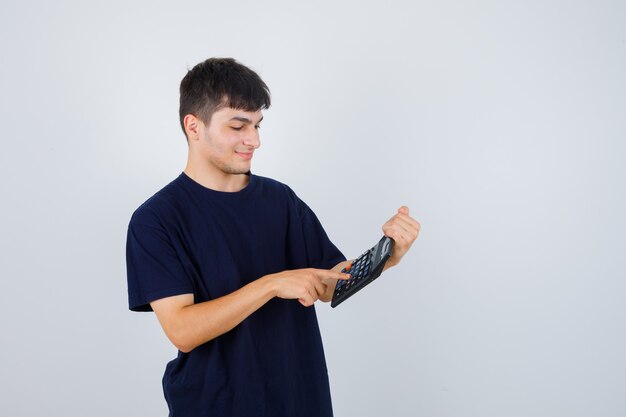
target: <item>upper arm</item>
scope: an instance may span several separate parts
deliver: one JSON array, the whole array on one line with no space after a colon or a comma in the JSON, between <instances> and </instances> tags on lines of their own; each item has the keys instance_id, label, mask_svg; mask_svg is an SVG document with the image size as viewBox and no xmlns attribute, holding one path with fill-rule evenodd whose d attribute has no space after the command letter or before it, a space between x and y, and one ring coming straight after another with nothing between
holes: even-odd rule
<instances>
[{"instance_id":1,"label":"upper arm","mask_svg":"<svg viewBox=\"0 0 626 417\"><path fill-rule=\"evenodd\" d=\"M163 227L138 223L131 219L128 229L126 249L127 277L130 309L134 311L150 311L151 301L194 292L193 280L183 261L185 255L181 249L181 243L172 239L169 233Z\"/></svg>"},{"instance_id":2,"label":"upper arm","mask_svg":"<svg viewBox=\"0 0 626 417\"><path fill-rule=\"evenodd\" d=\"M177 295L163 298L150 302L150 305L157 316L164 315L162 316L167 316L175 313L184 307L189 305L194 304L194 294L180 294L182 295Z\"/></svg>"},{"instance_id":3,"label":"upper arm","mask_svg":"<svg viewBox=\"0 0 626 417\"><path fill-rule=\"evenodd\" d=\"M336 262L342 261L346 259L343 254L330 239L317 216L308 205L294 194L296 209L301 227L299 230L301 233L299 237L302 241L307 261L307 267L328 269Z\"/></svg>"},{"instance_id":4,"label":"upper arm","mask_svg":"<svg viewBox=\"0 0 626 417\"><path fill-rule=\"evenodd\" d=\"M167 336L174 344L178 346L178 335L177 330L181 322L180 318L180 314L183 308L188 306L194 304L194 294L183 294L181 295L171 296L152 301L150 304L162 327Z\"/></svg>"}]
</instances>

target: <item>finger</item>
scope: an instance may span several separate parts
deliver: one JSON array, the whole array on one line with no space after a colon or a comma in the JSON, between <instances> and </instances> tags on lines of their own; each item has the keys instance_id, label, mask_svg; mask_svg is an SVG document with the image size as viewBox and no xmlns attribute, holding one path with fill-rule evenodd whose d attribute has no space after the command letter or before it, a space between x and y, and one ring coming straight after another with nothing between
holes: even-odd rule
<instances>
[{"instance_id":1,"label":"finger","mask_svg":"<svg viewBox=\"0 0 626 417\"><path fill-rule=\"evenodd\" d=\"M324 281L324 280L315 279L311 279L307 284L306 287L314 298L316 300L318 299L320 295L325 293L326 289L326 285Z\"/></svg>"},{"instance_id":2,"label":"finger","mask_svg":"<svg viewBox=\"0 0 626 417\"><path fill-rule=\"evenodd\" d=\"M314 285L317 293L316 295L318 299L321 295L325 294L327 289L327 285L323 282L320 281L316 281Z\"/></svg>"},{"instance_id":3,"label":"finger","mask_svg":"<svg viewBox=\"0 0 626 417\"><path fill-rule=\"evenodd\" d=\"M315 291L305 287L303 290L299 299L305 306L309 306L313 304L317 298L317 296L312 294L315 292Z\"/></svg>"},{"instance_id":4,"label":"finger","mask_svg":"<svg viewBox=\"0 0 626 417\"><path fill-rule=\"evenodd\" d=\"M407 219L403 218L399 218L398 220L398 224L405 234L406 232L410 237L414 239L418 236L420 229L415 225Z\"/></svg>"},{"instance_id":5,"label":"finger","mask_svg":"<svg viewBox=\"0 0 626 417\"><path fill-rule=\"evenodd\" d=\"M302 305L306 307L311 307L309 306L313 305L313 301L312 303L311 301L306 299L301 298L297 300L302 304Z\"/></svg>"},{"instance_id":6,"label":"finger","mask_svg":"<svg viewBox=\"0 0 626 417\"><path fill-rule=\"evenodd\" d=\"M306 288L309 293L313 303L318 300L319 296L319 294L317 288L317 284L315 281L309 284Z\"/></svg>"},{"instance_id":7,"label":"finger","mask_svg":"<svg viewBox=\"0 0 626 417\"><path fill-rule=\"evenodd\" d=\"M398 249L404 248L408 249L416 239L416 234L412 234L399 227L388 227L383 229L384 235L393 239L396 243Z\"/></svg>"},{"instance_id":8,"label":"finger","mask_svg":"<svg viewBox=\"0 0 626 417\"><path fill-rule=\"evenodd\" d=\"M334 279L339 279L344 280L352 278L350 277L352 276L348 273L344 273L336 271L319 269L314 271L316 276L319 280Z\"/></svg>"},{"instance_id":9,"label":"finger","mask_svg":"<svg viewBox=\"0 0 626 417\"><path fill-rule=\"evenodd\" d=\"M387 228L399 227L415 239L419 234L421 228L420 224L413 219L408 216L398 214L392 218L383 226L383 231Z\"/></svg>"},{"instance_id":10,"label":"finger","mask_svg":"<svg viewBox=\"0 0 626 417\"><path fill-rule=\"evenodd\" d=\"M405 218L407 217L396 216L390 220L391 226L395 226L396 225L408 231L414 228L412 223Z\"/></svg>"},{"instance_id":11,"label":"finger","mask_svg":"<svg viewBox=\"0 0 626 417\"><path fill-rule=\"evenodd\" d=\"M408 240L403 233L401 233L398 229L394 228L389 228L385 229L384 227L383 231L384 235L393 239L396 244L396 246L401 245L399 246L404 246L405 242Z\"/></svg>"},{"instance_id":12,"label":"finger","mask_svg":"<svg viewBox=\"0 0 626 417\"><path fill-rule=\"evenodd\" d=\"M332 286L332 287L336 286L338 279L334 278L328 278L321 281L327 286ZM353 277L347 274L340 279L344 281L347 280L348 280Z\"/></svg>"},{"instance_id":13,"label":"finger","mask_svg":"<svg viewBox=\"0 0 626 417\"><path fill-rule=\"evenodd\" d=\"M409 208L406 206L401 206L398 210L398 212L403 214L408 215L409 213Z\"/></svg>"},{"instance_id":14,"label":"finger","mask_svg":"<svg viewBox=\"0 0 626 417\"><path fill-rule=\"evenodd\" d=\"M348 280L352 278L352 275L348 272L346 273L341 273L339 277L335 278L337 279L344 280Z\"/></svg>"},{"instance_id":15,"label":"finger","mask_svg":"<svg viewBox=\"0 0 626 417\"><path fill-rule=\"evenodd\" d=\"M420 223L409 215L402 214L398 214L395 216L399 219L401 219L411 224L412 226L413 227L418 229L418 231L421 227Z\"/></svg>"},{"instance_id":16,"label":"finger","mask_svg":"<svg viewBox=\"0 0 626 417\"><path fill-rule=\"evenodd\" d=\"M407 236L413 236L417 237L417 230L413 229L410 223L404 221L400 219L394 219L383 225L383 232L387 233L391 231L400 235Z\"/></svg>"}]
</instances>

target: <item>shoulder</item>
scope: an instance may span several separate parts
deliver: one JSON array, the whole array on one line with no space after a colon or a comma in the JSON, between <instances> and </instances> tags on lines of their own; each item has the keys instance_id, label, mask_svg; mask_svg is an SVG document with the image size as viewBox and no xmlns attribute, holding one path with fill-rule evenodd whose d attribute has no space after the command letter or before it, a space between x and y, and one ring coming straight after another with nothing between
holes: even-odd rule
<instances>
[{"instance_id":1,"label":"shoulder","mask_svg":"<svg viewBox=\"0 0 626 417\"><path fill-rule=\"evenodd\" d=\"M286 184L278 180L267 177L256 175L254 175L255 179L257 182L257 186L265 196L271 195L291 200L294 200L298 198L292 188Z\"/></svg>"},{"instance_id":2,"label":"shoulder","mask_svg":"<svg viewBox=\"0 0 626 417\"><path fill-rule=\"evenodd\" d=\"M272 198L288 206L291 211L301 217L307 216L311 210L307 204L303 201L289 185L274 179L255 175L258 184L258 188L265 198Z\"/></svg>"},{"instance_id":3,"label":"shoulder","mask_svg":"<svg viewBox=\"0 0 626 417\"><path fill-rule=\"evenodd\" d=\"M289 186L275 179L255 174L252 174L257 182L259 186L272 190L279 191L292 190Z\"/></svg>"},{"instance_id":4,"label":"shoulder","mask_svg":"<svg viewBox=\"0 0 626 417\"><path fill-rule=\"evenodd\" d=\"M130 221L130 225L137 225L151 227L163 227L163 220L171 217L172 214L181 210L181 202L184 201L184 191L180 181L180 177L178 177L155 193L139 206L133 213Z\"/></svg>"}]
</instances>

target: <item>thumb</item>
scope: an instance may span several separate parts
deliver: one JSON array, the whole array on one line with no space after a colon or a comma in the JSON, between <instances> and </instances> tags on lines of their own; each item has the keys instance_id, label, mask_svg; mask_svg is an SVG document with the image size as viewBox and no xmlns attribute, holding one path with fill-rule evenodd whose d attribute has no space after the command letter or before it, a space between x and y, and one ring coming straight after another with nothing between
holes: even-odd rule
<instances>
[{"instance_id":1,"label":"thumb","mask_svg":"<svg viewBox=\"0 0 626 417\"><path fill-rule=\"evenodd\" d=\"M408 215L409 213L409 208L406 206L401 206L398 210L398 212L403 214Z\"/></svg>"}]
</instances>

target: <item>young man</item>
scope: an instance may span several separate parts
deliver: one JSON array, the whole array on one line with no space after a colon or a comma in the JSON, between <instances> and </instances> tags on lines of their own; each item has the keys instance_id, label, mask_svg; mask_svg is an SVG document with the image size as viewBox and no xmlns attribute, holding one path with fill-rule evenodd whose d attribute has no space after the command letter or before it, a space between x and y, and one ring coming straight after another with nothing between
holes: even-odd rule
<instances>
[{"instance_id":1,"label":"young man","mask_svg":"<svg viewBox=\"0 0 626 417\"><path fill-rule=\"evenodd\" d=\"M282 416L315 417L332 416L332 411L326 365L314 306L315 300L330 301L336 281L350 276L340 272L349 262L329 239L314 213L287 185L250 173L251 159L260 145L258 129L263 118L261 111L270 107L269 89L256 73L232 59L213 58L200 63L187 73L180 85L180 121L189 145L188 161L184 172L140 206L133 214L128 228L127 259L129 306L132 311L154 311L166 335L179 350L178 356L167 365L163 381L165 397L172 417L219 416ZM420 225L408 215L407 207L402 207L383 227L383 232L397 243L386 267L396 265L417 237Z\"/></svg>"}]
</instances>

